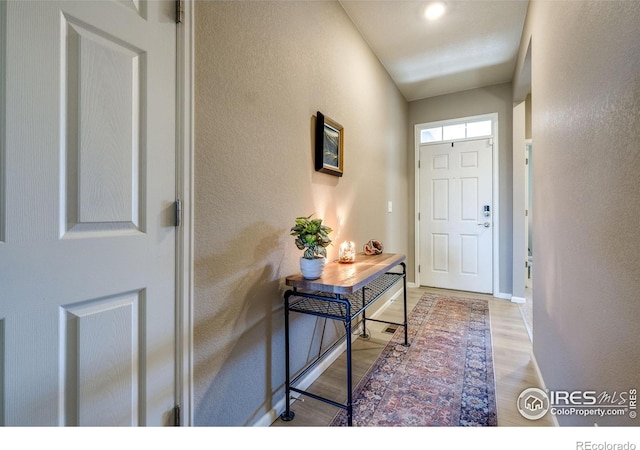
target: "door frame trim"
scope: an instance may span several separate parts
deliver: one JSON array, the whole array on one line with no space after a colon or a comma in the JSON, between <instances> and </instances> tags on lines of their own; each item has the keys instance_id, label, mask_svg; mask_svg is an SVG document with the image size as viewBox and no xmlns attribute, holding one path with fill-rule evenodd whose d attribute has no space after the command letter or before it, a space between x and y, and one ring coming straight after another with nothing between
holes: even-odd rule
<instances>
[{"instance_id":1,"label":"door frame trim","mask_svg":"<svg viewBox=\"0 0 640 450\"><path fill-rule=\"evenodd\" d=\"M183 20L176 26L176 96L176 197L182 200L182 225L177 228L176 249L176 388L175 397L181 412L181 426L192 426L193 422L193 250L193 206L194 176L193 172L194 152L194 36L193 15L194 6L192 0L183 0Z\"/></svg>"},{"instance_id":2,"label":"door frame trim","mask_svg":"<svg viewBox=\"0 0 640 450\"><path fill-rule=\"evenodd\" d=\"M492 229L493 244L492 267L492 292L494 296L500 295L500 233L499 170L499 131L498 112L486 114L418 124L414 125L414 250L414 278L416 286L420 286L420 275L418 268L420 261L420 222L418 218L420 211L420 171L419 167L420 147L420 131L424 129L468 121L492 119L493 135L488 138L493 140L492 168L493 177L492 184L492 194L494 221ZM469 139L461 139L456 141L463 141Z\"/></svg>"}]
</instances>

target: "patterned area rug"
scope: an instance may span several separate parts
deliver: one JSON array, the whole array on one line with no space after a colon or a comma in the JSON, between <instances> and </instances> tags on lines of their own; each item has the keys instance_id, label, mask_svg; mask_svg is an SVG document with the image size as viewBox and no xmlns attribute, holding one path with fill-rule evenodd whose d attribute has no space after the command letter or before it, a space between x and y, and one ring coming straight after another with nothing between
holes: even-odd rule
<instances>
[{"instance_id":1,"label":"patterned area rug","mask_svg":"<svg viewBox=\"0 0 640 450\"><path fill-rule=\"evenodd\" d=\"M409 347L404 347L404 332L402 327L398 327L391 340L354 390L353 426L497 426L494 374L488 302L484 300L425 294L419 301L409 316ZM346 411L340 409L329 426L346 426Z\"/></svg>"}]
</instances>

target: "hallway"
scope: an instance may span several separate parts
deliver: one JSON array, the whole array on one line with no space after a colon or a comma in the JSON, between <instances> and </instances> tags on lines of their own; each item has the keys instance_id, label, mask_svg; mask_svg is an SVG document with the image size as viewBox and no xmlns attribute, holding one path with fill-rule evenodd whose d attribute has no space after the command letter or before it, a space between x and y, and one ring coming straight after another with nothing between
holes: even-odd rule
<instances>
[{"instance_id":1,"label":"hallway","mask_svg":"<svg viewBox=\"0 0 640 450\"><path fill-rule=\"evenodd\" d=\"M540 382L531 355L531 342L523 318L521 306L492 296L465 292L420 287L407 289L408 309L413 308L422 295L427 292L451 294L459 297L488 299L489 303L495 371L498 426L511 427L554 426L549 414L538 421L531 421L521 416L516 407L517 398L523 390L532 387L540 387ZM386 324L371 322L368 326L371 336L369 340L357 339L353 345L353 382L355 386L373 363L392 335L385 332ZM296 414L294 420L286 423L279 418L271 425L275 427L328 426L338 409L330 405L304 396L292 403L292 409ZM346 361L343 353L311 386L310 391L342 401L346 393L344 382L346 375ZM402 320L402 305L400 301L391 302L384 312L384 317L394 320Z\"/></svg>"}]
</instances>

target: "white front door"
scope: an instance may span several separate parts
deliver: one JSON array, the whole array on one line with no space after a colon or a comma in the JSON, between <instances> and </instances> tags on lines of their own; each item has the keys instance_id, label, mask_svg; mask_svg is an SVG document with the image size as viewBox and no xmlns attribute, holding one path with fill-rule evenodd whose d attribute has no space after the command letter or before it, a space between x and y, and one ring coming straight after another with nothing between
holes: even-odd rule
<instances>
[{"instance_id":1,"label":"white front door","mask_svg":"<svg viewBox=\"0 0 640 450\"><path fill-rule=\"evenodd\" d=\"M175 357L176 323L174 202L176 189L175 97L176 31L173 2L121 1L30 1L0 2L4 19L0 35L4 51L0 79L4 78L3 125L0 155L0 251L0 425L74 426L79 425L137 426L170 424L175 398L176 368Z\"/></svg>"},{"instance_id":2,"label":"white front door","mask_svg":"<svg viewBox=\"0 0 640 450\"><path fill-rule=\"evenodd\" d=\"M420 285L484 293L492 293L493 259L492 153L493 145L490 139L424 145L420 146L420 273Z\"/></svg>"}]
</instances>

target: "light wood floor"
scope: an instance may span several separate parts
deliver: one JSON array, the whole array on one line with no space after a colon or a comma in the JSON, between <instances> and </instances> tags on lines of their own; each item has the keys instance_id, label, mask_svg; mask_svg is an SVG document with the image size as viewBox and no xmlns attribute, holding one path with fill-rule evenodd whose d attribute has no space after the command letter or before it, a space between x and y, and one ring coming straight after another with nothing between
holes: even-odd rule
<instances>
[{"instance_id":1,"label":"light wood floor","mask_svg":"<svg viewBox=\"0 0 640 450\"><path fill-rule=\"evenodd\" d=\"M491 322L498 419L498 426L554 426L548 415L538 421L531 421L522 417L516 407L517 398L524 389L531 387L541 387L531 355L531 343L519 306L509 301L486 295L428 288L407 288L408 310L412 309L425 292L443 293L463 297L484 298L489 301L490 318ZM352 366L353 385L355 386L382 350L392 335L385 331L388 325L374 322L366 322L371 335L369 339L358 338L352 345ZM288 422L279 418L271 425L278 427L327 426L339 409L330 405L303 395L292 403L291 409L295 414L295 418ZM344 353L307 389L311 392L344 404L346 396L346 368ZM380 318L402 322L402 297L398 297L382 314Z\"/></svg>"}]
</instances>

